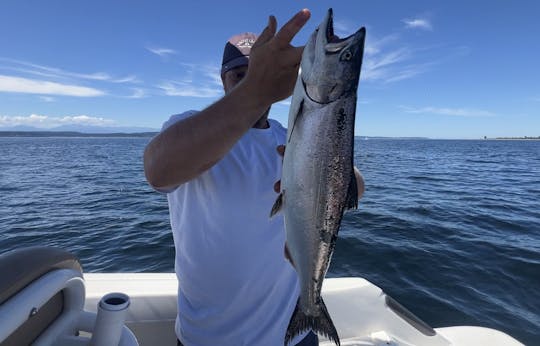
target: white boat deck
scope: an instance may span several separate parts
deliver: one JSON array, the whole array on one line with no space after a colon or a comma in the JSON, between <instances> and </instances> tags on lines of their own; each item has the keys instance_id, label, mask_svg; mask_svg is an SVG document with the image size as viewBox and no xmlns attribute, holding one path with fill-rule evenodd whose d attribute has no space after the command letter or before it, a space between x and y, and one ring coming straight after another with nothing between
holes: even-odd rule
<instances>
[{"instance_id":1,"label":"white boat deck","mask_svg":"<svg viewBox=\"0 0 540 346\"><path fill-rule=\"evenodd\" d=\"M438 346L455 345L464 346L493 345L510 346L522 344L508 335L496 330L480 327L462 326L431 329L420 321L414 321L414 317L406 312L395 312L399 309L389 307L387 297L381 289L362 278L333 278L324 280L323 289L323 298L336 327L343 346L360 345L382 345L386 346L397 345ZM136 336L141 345L176 345L176 337L174 333L174 327L177 305L177 281L174 273L116 273L112 274L88 273L84 275L86 285L86 297L85 310L96 311L99 299L104 295L111 292L122 292L130 295L131 303L126 319L126 323ZM334 344L321 338L320 346L329 346Z\"/></svg>"}]
</instances>

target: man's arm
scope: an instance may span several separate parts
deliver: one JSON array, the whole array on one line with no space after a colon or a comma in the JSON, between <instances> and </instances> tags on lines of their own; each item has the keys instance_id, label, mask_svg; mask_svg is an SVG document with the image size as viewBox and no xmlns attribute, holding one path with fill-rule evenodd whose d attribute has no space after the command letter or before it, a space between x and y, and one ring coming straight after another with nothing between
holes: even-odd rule
<instances>
[{"instance_id":1,"label":"man's arm","mask_svg":"<svg viewBox=\"0 0 540 346\"><path fill-rule=\"evenodd\" d=\"M144 167L147 180L154 188L169 189L187 182L211 167L227 153L247 130L253 126L269 107L273 103L290 96L296 80L303 47L294 47L290 45L291 40L307 21L310 15L309 10L303 10L298 13L276 33L276 19L271 15L268 24L251 50L249 67L245 78L230 92L217 102L200 112L169 127L154 138L147 146L144 153Z\"/></svg>"}]
</instances>

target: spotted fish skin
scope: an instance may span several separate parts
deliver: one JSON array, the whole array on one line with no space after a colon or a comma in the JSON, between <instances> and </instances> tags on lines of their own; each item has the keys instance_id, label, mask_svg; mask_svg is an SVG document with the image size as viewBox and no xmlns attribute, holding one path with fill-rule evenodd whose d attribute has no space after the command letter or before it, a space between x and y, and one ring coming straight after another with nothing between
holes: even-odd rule
<instances>
[{"instance_id":1,"label":"spotted fish skin","mask_svg":"<svg viewBox=\"0 0 540 346\"><path fill-rule=\"evenodd\" d=\"M357 207L358 199L353 163L354 131L357 91L364 49L365 27L345 39L338 39L333 32L333 14L331 8L324 20L311 37L304 49L298 78L293 95L290 108L286 150L284 156L280 195L272 211L272 215L282 209L284 215L288 251L298 275L301 289L299 299L285 336L285 345L304 331L311 330L327 337L339 345L339 337L321 297L322 284L330 262L344 210Z\"/></svg>"}]
</instances>

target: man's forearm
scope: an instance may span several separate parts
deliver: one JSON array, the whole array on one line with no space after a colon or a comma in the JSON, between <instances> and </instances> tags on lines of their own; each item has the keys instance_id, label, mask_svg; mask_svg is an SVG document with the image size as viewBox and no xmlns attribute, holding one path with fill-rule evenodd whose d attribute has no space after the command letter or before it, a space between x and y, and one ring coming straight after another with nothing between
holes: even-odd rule
<instances>
[{"instance_id":1,"label":"man's forearm","mask_svg":"<svg viewBox=\"0 0 540 346\"><path fill-rule=\"evenodd\" d=\"M270 106L256 99L251 93L254 87L242 81L237 87L218 101L192 117L182 120L166 129L152 140L147 147L144 154L144 166L147 179L152 186L156 188L165 189L177 186L199 175L219 161L233 146L238 140L264 113Z\"/></svg>"},{"instance_id":2,"label":"man's forearm","mask_svg":"<svg viewBox=\"0 0 540 346\"><path fill-rule=\"evenodd\" d=\"M239 84L220 100L196 115L171 126L152 140L147 147L144 154L144 166L147 179L152 186L162 189L172 188L192 179L211 167L225 155L245 132L256 123L256 122L272 104L291 95L296 79L301 58L303 47L294 47L290 45L291 40L307 21L310 15L309 10L303 10L294 15L276 34L277 24L275 17L270 16L268 24L250 50L250 61L246 75Z\"/></svg>"}]
</instances>

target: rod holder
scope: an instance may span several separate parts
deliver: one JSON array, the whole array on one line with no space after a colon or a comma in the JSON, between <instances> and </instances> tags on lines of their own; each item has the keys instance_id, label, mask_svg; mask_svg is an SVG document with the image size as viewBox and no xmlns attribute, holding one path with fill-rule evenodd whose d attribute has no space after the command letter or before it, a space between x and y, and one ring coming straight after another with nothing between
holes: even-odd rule
<instances>
[{"instance_id":1,"label":"rod holder","mask_svg":"<svg viewBox=\"0 0 540 346\"><path fill-rule=\"evenodd\" d=\"M118 346L120 341L127 311L130 304L129 296L123 293L115 293L106 294L99 302L98 307L96 321L90 342L90 346Z\"/></svg>"}]
</instances>

